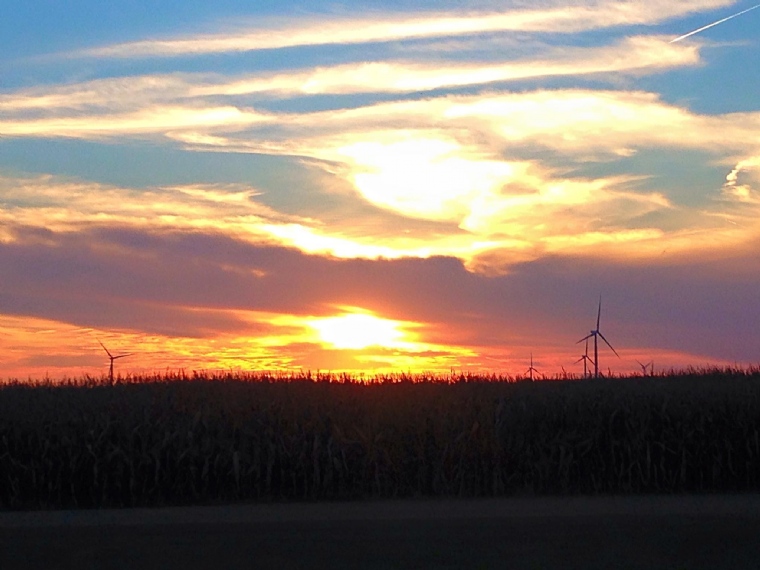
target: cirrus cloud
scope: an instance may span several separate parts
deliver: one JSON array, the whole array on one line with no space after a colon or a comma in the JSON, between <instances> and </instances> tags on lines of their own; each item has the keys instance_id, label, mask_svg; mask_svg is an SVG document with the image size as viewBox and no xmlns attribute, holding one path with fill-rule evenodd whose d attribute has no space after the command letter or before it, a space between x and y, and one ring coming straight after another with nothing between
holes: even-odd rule
<instances>
[{"instance_id":1,"label":"cirrus cloud","mask_svg":"<svg viewBox=\"0 0 760 570\"><path fill-rule=\"evenodd\" d=\"M686 0L660 5L654 11L650 2L643 0L628 0L624 2L607 0L570 4L554 2L544 2L532 9L515 7L504 12L459 14L449 13L405 15L400 13L376 13L365 19L331 17L282 22L268 22L266 26L243 32L234 31L178 38L150 39L82 50L69 55L83 57L114 58L167 57L289 48L305 46L360 44L461 36L502 32L522 32L568 34L620 26L653 25L672 19L733 4L734 0Z\"/></svg>"}]
</instances>

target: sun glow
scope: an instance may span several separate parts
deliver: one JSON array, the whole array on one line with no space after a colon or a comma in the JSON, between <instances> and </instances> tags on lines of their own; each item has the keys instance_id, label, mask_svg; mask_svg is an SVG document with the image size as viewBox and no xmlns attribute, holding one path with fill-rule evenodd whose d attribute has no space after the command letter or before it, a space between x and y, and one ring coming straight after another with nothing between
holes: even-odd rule
<instances>
[{"instance_id":1,"label":"sun glow","mask_svg":"<svg viewBox=\"0 0 760 570\"><path fill-rule=\"evenodd\" d=\"M405 324L398 321L382 318L365 312L353 312L337 316L315 319L308 323L317 333L321 342L328 344L335 348L359 350L371 347L398 348L412 348L414 344L409 337L409 333L401 328Z\"/></svg>"},{"instance_id":2,"label":"sun glow","mask_svg":"<svg viewBox=\"0 0 760 570\"><path fill-rule=\"evenodd\" d=\"M349 159L355 165L356 171L352 177L352 182L363 197L376 206L401 213L406 216L441 221L458 221L466 215L470 203L485 191L500 186L514 174L512 165L504 162L476 159L466 156L466 150L454 141L422 137L417 138L411 133L402 134L400 138L394 133L375 133L384 141L378 142L360 141L338 149L338 154Z\"/></svg>"}]
</instances>

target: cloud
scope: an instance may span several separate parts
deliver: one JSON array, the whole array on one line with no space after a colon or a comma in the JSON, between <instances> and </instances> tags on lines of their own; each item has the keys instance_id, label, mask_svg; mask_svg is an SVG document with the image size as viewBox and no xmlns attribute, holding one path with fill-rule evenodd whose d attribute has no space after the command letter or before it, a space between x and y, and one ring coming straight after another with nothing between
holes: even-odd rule
<instances>
[{"instance_id":1,"label":"cloud","mask_svg":"<svg viewBox=\"0 0 760 570\"><path fill-rule=\"evenodd\" d=\"M734 0L685 0L662 5L653 10L650 2L643 0L629 0L625 2L603 0L582 2L566 5L545 2L532 9L517 8L495 13L435 13L410 15L389 13L377 13L368 18L349 18L331 17L281 21L270 21L251 30L173 38L143 40L89 49L67 55L78 57L117 58L174 57L179 56L277 49L305 46L362 44L507 32L558 33L566 34L621 26L652 25L675 18L735 4Z\"/></svg>"},{"instance_id":2,"label":"cloud","mask_svg":"<svg viewBox=\"0 0 760 570\"><path fill-rule=\"evenodd\" d=\"M756 148L760 114L701 115L661 100L652 93L574 89L438 97L417 101L391 102L353 109L313 113L291 118L279 134L270 130L270 139L260 140L254 135L200 139L179 135L191 148L280 153L311 157L322 162L327 170L349 182L361 198L378 207L403 216L455 224L470 237L470 251L434 248L435 240L428 241L431 253L480 260L473 268L489 260L508 264L552 253L570 254L595 249L600 255L652 257L667 249L672 255L704 248L698 237L712 231L711 248L734 247L755 238L757 221L740 228L714 217L718 213L741 216L743 223L757 213L749 202L745 211L728 210L718 200L720 187L694 188L688 204L672 201L665 184L643 175L582 176L577 172L591 163L619 164L622 173L640 150L679 153L687 149L714 156L716 167ZM311 229L291 226L285 236L290 244L319 252L318 237Z\"/></svg>"},{"instance_id":3,"label":"cloud","mask_svg":"<svg viewBox=\"0 0 760 570\"><path fill-rule=\"evenodd\" d=\"M413 101L397 101L336 110L295 113L263 113L247 107L205 107L202 103L172 107L148 107L138 112L123 114L99 113L39 119L7 119L0 122L0 132L7 136L66 137L93 139L120 137L166 137L186 143L189 148L301 156L340 161L335 150L364 139L385 138L394 130L405 136L415 132L428 139L430 133L451 132L462 138L488 137L479 145L490 145L492 152L507 145L522 144L592 158L596 156L626 156L645 146L698 149L716 153L756 147L760 123L760 114L751 112L719 115L700 115L678 106L661 101L655 93L568 89L527 91L512 93L489 92L465 96L442 96ZM235 139L229 136L239 132L245 133Z\"/></svg>"},{"instance_id":4,"label":"cloud","mask_svg":"<svg viewBox=\"0 0 760 570\"><path fill-rule=\"evenodd\" d=\"M260 369L304 366L360 369L382 363L397 371L403 362L412 367L447 371L452 365L475 370L484 368L520 371L531 349L539 362L556 370L578 358L576 341L593 323L599 291L604 295L605 333L625 359L610 365L638 371L635 359L655 357L658 365L719 362L723 354L741 361L752 360L758 340L755 279L760 263L756 250L675 267L672 263L601 262L592 256L550 257L515 265L508 275L491 276L468 272L459 260L448 258L384 260L342 260L306 255L290 249L257 246L218 235L198 233L164 234L100 227L72 233L48 233L44 242L30 238L0 246L0 262L5 269L0 304L0 325L5 349L0 374L31 370L28 358L37 359L35 373L44 374L50 355L89 360L65 369L98 373L108 365L97 339L119 352L139 352L139 362L122 362L122 369ZM368 348L340 353L317 335L311 324L346 313L346 305L400 324L415 333L415 346L398 346L392 350Z\"/></svg>"},{"instance_id":5,"label":"cloud","mask_svg":"<svg viewBox=\"0 0 760 570\"><path fill-rule=\"evenodd\" d=\"M657 94L637 91L574 89L540 89L515 92L486 92L473 95L432 97L420 100L382 103L349 109L311 113L289 117L289 122L282 124L283 140L300 134L300 148L289 149L283 143L283 152L308 152L312 136L316 143L336 147L361 137L361 131L368 132L367 139L396 131L400 133L455 133L464 140L478 142L492 152L517 144L529 144L534 151L537 147L575 155L612 157L629 155L638 148L653 146L702 149L708 152L736 151L757 145L757 134L760 129L760 112L703 115L662 100ZM264 142L251 137L252 144L260 142L273 148L278 141L273 138Z\"/></svg>"},{"instance_id":6,"label":"cloud","mask_svg":"<svg viewBox=\"0 0 760 570\"><path fill-rule=\"evenodd\" d=\"M199 79L202 74L172 74L170 75L148 75L125 77L112 77L65 85L49 85L24 89L0 95L0 109L9 113L33 112L93 108L120 109L119 110L145 107L147 102L154 102L180 98L189 86L189 79L193 77Z\"/></svg>"},{"instance_id":7,"label":"cloud","mask_svg":"<svg viewBox=\"0 0 760 570\"><path fill-rule=\"evenodd\" d=\"M540 56L503 62L494 61L490 62L477 61L465 64L442 61L410 63L398 61L355 63L316 69L312 71L280 74L236 82L217 88L213 86L196 88L198 95L214 94L235 95L263 93L283 96L326 94L387 93L408 93L530 79L565 76L578 76L609 73L654 73L678 67L691 66L700 63L699 48L694 45L675 50L661 38L647 37L631 37L611 46L588 48L567 47L546 49Z\"/></svg>"},{"instance_id":8,"label":"cloud","mask_svg":"<svg viewBox=\"0 0 760 570\"><path fill-rule=\"evenodd\" d=\"M0 178L0 219L5 223L0 242L46 242L48 231L78 233L90 227L104 226L152 232L212 232L257 245L284 245L309 253L343 258L392 259L411 257L455 256L467 262L471 269L489 271L552 253L574 253L598 246L601 254L631 255L648 241L660 250L639 252L639 256L657 253L669 242L677 253L688 245L675 246L684 230L667 233L657 229L629 229L626 224L647 212L671 208L664 196L643 194L623 189L629 183L623 180L563 180L529 163L504 164L514 169L512 180L502 179L493 187L471 186L472 180L460 178L450 180L451 204L442 203L440 195L428 194L429 202L419 202L418 218L431 219L431 204L446 208L444 218L436 225L399 232L398 215L413 219L408 199L420 200L420 194L407 198L403 192L414 189L402 182L399 195L388 194L378 204L378 214L350 219L339 219L328 224L318 219L284 215L255 201L255 191L236 187L185 187L136 190L59 180L49 177L30 179ZM736 234L744 235L747 230L728 226ZM372 202L371 192L356 197ZM356 187L360 193L367 190L360 179ZM15 227L37 228L19 233ZM479 163L473 160L471 169L479 169ZM501 185L515 185L505 191ZM716 232L714 244L721 243ZM386 225L397 229L388 233ZM614 246L608 253L604 246Z\"/></svg>"},{"instance_id":9,"label":"cloud","mask_svg":"<svg viewBox=\"0 0 760 570\"><path fill-rule=\"evenodd\" d=\"M472 352L460 347L438 344L415 333L380 349L371 345L356 347L357 352L339 355L331 337L322 335L321 325L347 312L338 301L353 297L339 294L353 284L330 285L329 269L346 267L335 260L313 258L280 248L263 248L213 235L193 234L158 234L101 228L74 233L47 232L43 243L37 230L21 231L18 241L0 246L0 263L12 273L3 283L0 306L0 321L15 339L5 346L25 345L40 357L46 353L74 356L92 350L99 356L99 338L107 345L139 352L140 368L152 370L203 365L214 368L289 368L327 362L342 362L344 368L363 368L362 358L391 349L399 356L419 355L420 362L447 361ZM42 320L46 329L68 338L54 347L38 337ZM398 330L419 327L416 323L395 319ZM370 309L363 309L352 314L370 314ZM296 284L300 281L308 288L301 291Z\"/></svg>"},{"instance_id":10,"label":"cloud","mask_svg":"<svg viewBox=\"0 0 760 570\"><path fill-rule=\"evenodd\" d=\"M694 253L704 232L713 232L715 249L745 244L757 234L756 205L752 200L717 200L750 192L738 185L696 189L688 201L681 200L637 161L642 150L676 154L688 150L704 154L725 170L757 154L760 113L703 115L643 91L576 89L500 91L495 83L539 77L638 74L700 64L700 46L689 43L670 44L664 37L636 35L605 46L540 46L536 53L505 61L444 60L440 58L373 61L227 77L215 73L125 77L20 91L1 96L0 107L8 113L0 123L0 133L15 137L66 137L94 140L148 139L157 144L169 142L190 151L276 155L321 169L342 190L329 194L334 203L362 213L356 217L309 211L308 206L329 193L324 182L301 188L301 214L283 215L253 188L182 186L136 190L57 180L0 179L3 220L59 231L74 231L91 224L170 231L214 231L259 245L284 245L312 254L349 258L457 257L476 271L502 271L516 264L553 254L578 255L593 251L602 256L635 258ZM457 37L506 29L579 31L599 27L653 23L730 4L724 1L689 1L655 10L639 0L513 10L497 14L398 16L353 22L323 41L384 41L389 38ZM291 22L248 35L162 42L163 50L236 49L318 41L316 23ZM373 98L340 98L334 108L322 109L319 103L291 105L291 111L263 111L268 100L313 95L376 95L393 93L399 99L373 104ZM419 96L419 92L478 85L476 94ZM159 44L131 44L134 54Z\"/></svg>"},{"instance_id":11,"label":"cloud","mask_svg":"<svg viewBox=\"0 0 760 570\"><path fill-rule=\"evenodd\" d=\"M410 93L538 78L620 73L625 74L655 73L674 68L697 65L700 61L699 47L695 45L671 46L662 37L628 37L611 46L545 48L541 55L507 61L383 61L350 63L304 70L258 74L240 78L219 77L213 74L183 74L110 78L69 85L34 88L0 96L0 110L17 115L17 119L0 122L0 130L9 136L93 136L109 130L136 133L230 124L247 126L271 123L277 117L234 107L210 107L208 102L220 97L256 96L262 99L316 95L341 95L367 93ZM91 111L93 116L81 116L81 111ZM73 111L77 111L76 116L65 116Z\"/></svg>"},{"instance_id":12,"label":"cloud","mask_svg":"<svg viewBox=\"0 0 760 570\"><path fill-rule=\"evenodd\" d=\"M665 185L646 176L625 174L626 165L640 150L655 148L675 154L689 148L715 157L716 164L742 160L757 146L760 113L701 115L661 100L652 93L572 89L448 96L310 113L267 114L267 130L245 129L256 117L233 124L221 124L165 133L191 149L275 154L312 159L311 165L348 184L350 192L334 196L341 202L372 206L359 217L322 219L316 215L285 216L256 200L256 192L249 188L187 186L136 191L114 188L90 188L56 180L6 180L0 187L4 202L15 207L0 214L25 224L60 229L96 222L173 229L211 229L259 243L281 244L312 253L342 257L389 258L452 255L466 261L471 269L490 271L549 254L577 254L593 250L606 257L657 257L665 249L672 255L689 254L701 248L699 236L712 231L714 251L747 243L757 235L756 203L728 204L720 201L721 187L696 189L689 205L672 200ZM620 163L620 174L587 176L579 171L592 163ZM316 186L304 194L314 201L321 190ZM390 233L390 226L414 228ZM416 221L434 224L423 229Z\"/></svg>"},{"instance_id":13,"label":"cloud","mask_svg":"<svg viewBox=\"0 0 760 570\"><path fill-rule=\"evenodd\" d=\"M262 238L266 234L261 228L266 224L308 222L308 218L282 214L256 201L257 190L241 185L189 185L138 190L61 178L46 175L26 178L0 176L0 221L4 221L6 229L21 225L59 231L74 230L90 224L109 224L117 226L184 229L203 229Z\"/></svg>"},{"instance_id":14,"label":"cloud","mask_svg":"<svg viewBox=\"0 0 760 570\"><path fill-rule=\"evenodd\" d=\"M157 106L130 113L120 113L107 115L56 117L23 120L25 119L0 121L0 133L6 136L59 137L67 137L96 139L115 136L119 134L136 136L156 134L162 134L176 130L196 128L241 127L268 122L269 118L251 110L243 111L233 106L219 107L209 107L177 106L167 107Z\"/></svg>"},{"instance_id":15,"label":"cloud","mask_svg":"<svg viewBox=\"0 0 760 570\"><path fill-rule=\"evenodd\" d=\"M760 130L760 112L703 115L661 100L657 94L644 92L577 89L541 90L515 92L485 92L473 95L446 95L417 100L396 101L336 110L270 115L270 124L265 131L250 130L239 136L231 136L251 121L244 118L237 127L220 124L204 131L190 128L166 133L172 138L186 143L189 148L302 156L341 163L343 150L358 143L382 144L387 140L455 138L481 154L500 155L507 147L514 151L549 150L582 160L606 160L629 157L642 148L694 149L710 153L744 153L757 146L757 134Z\"/></svg>"},{"instance_id":16,"label":"cloud","mask_svg":"<svg viewBox=\"0 0 760 570\"><path fill-rule=\"evenodd\" d=\"M736 166L726 177L726 182L723 187L723 194L727 199L744 204L751 204L760 206L760 187L757 186L753 187L752 182L756 185L760 184L760 156L754 156L741 161Z\"/></svg>"}]
</instances>

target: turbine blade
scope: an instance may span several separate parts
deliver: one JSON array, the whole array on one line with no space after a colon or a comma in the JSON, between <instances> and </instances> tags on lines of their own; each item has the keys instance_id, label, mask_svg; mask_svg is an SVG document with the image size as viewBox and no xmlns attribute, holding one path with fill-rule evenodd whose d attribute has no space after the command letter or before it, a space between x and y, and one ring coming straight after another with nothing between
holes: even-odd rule
<instances>
[{"instance_id":1,"label":"turbine blade","mask_svg":"<svg viewBox=\"0 0 760 570\"><path fill-rule=\"evenodd\" d=\"M128 354L119 355L111 358L115 359L123 358L126 357L131 356L135 353L128 353L130 354Z\"/></svg>"},{"instance_id":2,"label":"turbine blade","mask_svg":"<svg viewBox=\"0 0 760 570\"><path fill-rule=\"evenodd\" d=\"M600 325L601 305L601 295L600 295L598 307L598 312L596 325L596 329L598 332Z\"/></svg>"},{"instance_id":3,"label":"turbine blade","mask_svg":"<svg viewBox=\"0 0 760 570\"><path fill-rule=\"evenodd\" d=\"M607 345L618 357L619 358L621 358L619 354L617 352L607 340L602 333L598 333L599 335L602 339Z\"/></svg>"},{"instance_id":4,"label":"turbine blade","mask_svg":"<svg viewBox=\"0 0 760 570\"><path fill-rule=\"evenodd\" d=\"M108 355L108 356L112 358L112 356L110 352L100 340L98 340L98 341L101 346L105 351Z\"/></svg>"},{"instance_id":5,"label":"turbine blade","mask_svg":"<svg viewBox=\"0 0 760 570\"><path fill-rule=\"evenodd\" d=\"M593 333L590 334L577 341L575 344L578 344L584 341L589 341L587 340L593 336L594 336Z\"/></svg>"}]
</instances>

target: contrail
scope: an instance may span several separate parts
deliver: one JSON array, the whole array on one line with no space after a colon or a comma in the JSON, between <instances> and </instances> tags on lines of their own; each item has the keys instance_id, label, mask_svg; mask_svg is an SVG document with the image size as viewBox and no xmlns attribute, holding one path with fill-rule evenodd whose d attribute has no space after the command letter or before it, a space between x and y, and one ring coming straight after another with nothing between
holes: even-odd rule
<instances>
[{"instance_id":1,"label":"contrail","mask_svg":"<svg viewBox=\"0 0 760 570\"><path fill-rule=\"evenodd\" d=\"M760 8L760 4L756 5L737 13L690 32L674 39L668 43L674 43L682 40L708 29L718 25L732 19L742 15L755 9Z\"/></svg>"}]
</instances>

